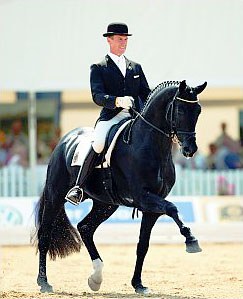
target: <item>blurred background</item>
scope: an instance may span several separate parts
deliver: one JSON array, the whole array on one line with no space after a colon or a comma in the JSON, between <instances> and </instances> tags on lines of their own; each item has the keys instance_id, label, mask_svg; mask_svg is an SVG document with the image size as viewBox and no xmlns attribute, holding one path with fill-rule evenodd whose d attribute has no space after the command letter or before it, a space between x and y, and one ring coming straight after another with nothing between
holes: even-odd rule
<instances>
[{"instance_id":1,"label":"blurred background","mask_svg":"<svg viewBox=\"0 0 243 299\"><path fill-rule=\"evenodd\" d=\"M131 33L126 54L127 58L141 63L151 89L166 80L187 80L188 85L195 86L207 81L209 87L199 96L203 111L198 121L197 132L198 153L188 161L180 153L176 145L172 150L177 173L177 180L169 198L176 203L185 222L191 223L205 241L243 241L242 229L243 225L243 19L243 1L239 0L125 0L121 1L111 0L0 0L0 208L1 244L29 244L29 230L33 225L33 209L44 185L47 166L50 156L60 137L77 126L93 126L99 114L100 108L91 99L89 83L90 64L101 61L108 51L106 39L102 35L106 30L108 24L115 21L127 23ZM108 222L107 230L110 224L135 225L140 222L141 217L135 220L131 219L132 210L121 207ZM77 207L66 204L69 216L74 226L87 213L91 203L88 201ZM165 242L178 241L178 232L174 232L169 219L161 217L161 225L168 226L167 235L153 238L157 242ZM126 234L115 240L134 241L133 236Z\"/></svg>"}]
</instances>

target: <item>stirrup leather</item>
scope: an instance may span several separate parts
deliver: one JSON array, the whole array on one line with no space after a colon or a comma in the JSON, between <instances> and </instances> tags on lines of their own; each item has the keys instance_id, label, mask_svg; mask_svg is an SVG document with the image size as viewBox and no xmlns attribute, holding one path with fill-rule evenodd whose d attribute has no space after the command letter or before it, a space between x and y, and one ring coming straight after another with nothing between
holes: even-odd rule
<instances>
[{"instance_id":1,"label":"stirrup leather","mask_svg":"<svg viewBox=\"0 0 243 299\"><path fill-rule=\"evenodd\" d=\"M78 206L81 201L82 201L84 193L83 195L83 189L81 188L77 185L75 186L69 190L65 197L66 200L74 205ZM72 196L74 195L70 194L74 192L76 192L76 195L78 196Z\"/></svg>"}]
</instances>

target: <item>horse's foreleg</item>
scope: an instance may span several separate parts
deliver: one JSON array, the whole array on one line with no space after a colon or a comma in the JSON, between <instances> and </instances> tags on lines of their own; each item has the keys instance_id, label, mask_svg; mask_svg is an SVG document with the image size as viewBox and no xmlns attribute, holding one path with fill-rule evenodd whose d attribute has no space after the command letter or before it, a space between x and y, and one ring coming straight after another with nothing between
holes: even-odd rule
<instances>
[{"instance_id":1,"label":"horse's foreleg","mask_svg":"<svg viewBox=\"0 0 243 299\"><path fill-rule=\"evenodd\" d=\"M133 276L131 283L134 288L136 293L145 294L149 292L148 288L143 286L141 278L143 263L149 247L149 243L150 239L151 231L155 223L160 215L159 214L145 213L144 211L143 215L140 230L139 241L137 245L137 253L136 251L137 256L135 268Z\"/></svg>"},{"instance_id":2,"label":"horse's foreleg","mask_svg":"<svg viewBox=\"0 0 243 299\"><path fill-rule=\"evenodd\" d=\"M103 262L100 256L94 243L93 237L96 230L100 224L106 220L117 210L118 206L109 205L94 201L93 206L90 212L78 225L78 230L91 258L93 266L93 271L88 280L88 284L92 291L99 291L103 279L102 274L103 266Z\"/></svg>"},{"instance_id":3,"label":"horse's foreleg","mask_svg":"<svg viewBox=\"0 0 243 299\"><path fill-rule=\"evenodd\" d=\"M198 240L193 236L189 227L186 227L180 218L178 214L178 211L176 207L173 203L169 202L168 203L166 210L166 214L171 217L175 221L179 228L181 233L186 239L185 243L186 245L186 251L189 253L194 253L201 252L202 250L199 245Z\"/></svg>"}]
</instances>

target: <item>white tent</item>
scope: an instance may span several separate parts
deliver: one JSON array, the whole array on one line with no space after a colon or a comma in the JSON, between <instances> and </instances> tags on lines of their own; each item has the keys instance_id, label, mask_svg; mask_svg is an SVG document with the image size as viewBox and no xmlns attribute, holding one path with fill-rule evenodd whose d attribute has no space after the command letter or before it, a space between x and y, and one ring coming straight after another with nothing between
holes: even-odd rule
<instances>
[{"instance_id":1,"label":"white tent","mask_svg":"<svg viewBox=\"0 0 243 299\"><path fill-rule=\"evenodd\" d=\"M107 50L106 40L101 36L106 30L107 24L113 21L123 21L129 25L129 31L134 34L130 39L127 52L129 58L141 63L152 87L164 80L175 80L186 79L198 82L207 80L210 86L238 86L242 84L243 80L243 0L125 0L121 1L109 0L0 0L0 89L20 90L39 90L89 89L89 68L91 63L98 61L103 57Z\"/></svg>"}]
</instances>

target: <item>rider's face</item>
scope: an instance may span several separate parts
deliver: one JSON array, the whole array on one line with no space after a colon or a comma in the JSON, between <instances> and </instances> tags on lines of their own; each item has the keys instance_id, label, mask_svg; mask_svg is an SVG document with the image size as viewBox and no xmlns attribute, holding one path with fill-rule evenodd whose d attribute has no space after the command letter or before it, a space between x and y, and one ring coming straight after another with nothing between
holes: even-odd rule
<instances>
[{"instance_id":1,"label":"rider's face","mask_svg":"<svg viewBox=\"0 0 243 299\"><path fill-rule=\"evenodd\" d=\"M107 37L107 40L110 46L110 52L118 56L120 56L125 53L127 45L128 39L128 37L123 35L114 35L110 37Z\"/></svg>"}]
</instances>

